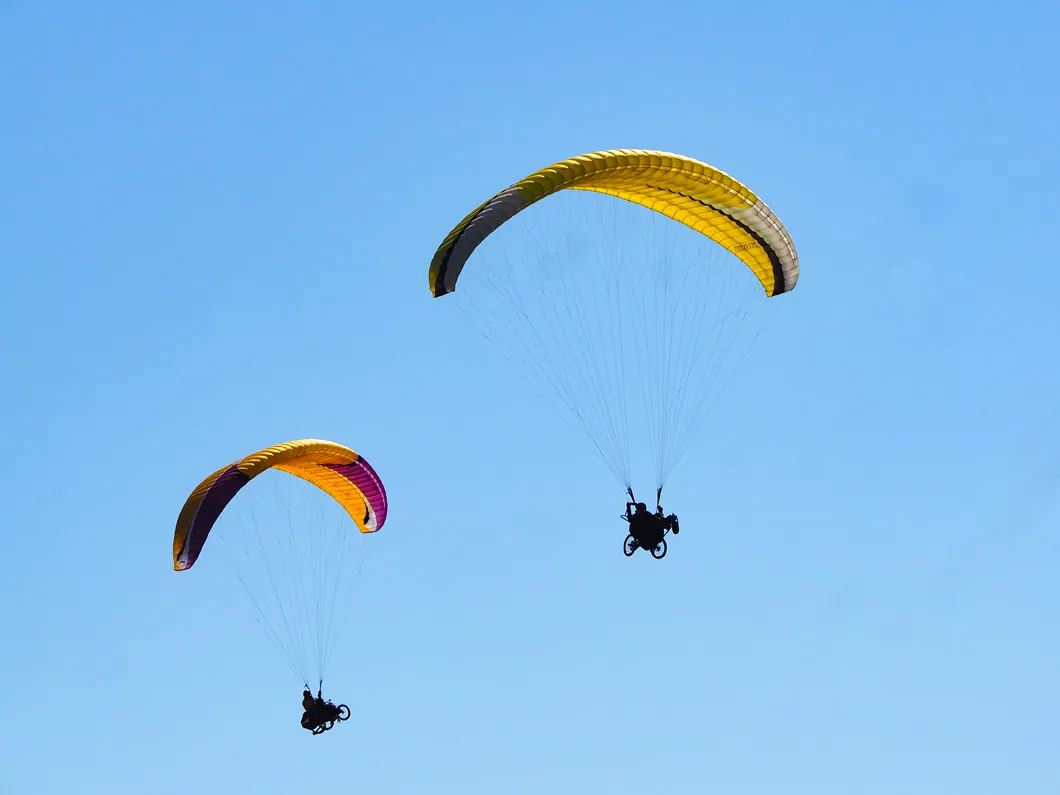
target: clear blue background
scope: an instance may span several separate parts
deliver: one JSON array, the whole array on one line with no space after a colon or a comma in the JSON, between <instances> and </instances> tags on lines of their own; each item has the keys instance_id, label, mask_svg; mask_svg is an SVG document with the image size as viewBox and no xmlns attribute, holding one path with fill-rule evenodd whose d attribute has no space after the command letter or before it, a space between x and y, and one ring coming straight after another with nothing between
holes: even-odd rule
<instances>
[{"instance_id":1,"label":"clear blue background","mask_svg":"<svg viewBox=\"0 0 1060 795\"><path fill-rule=\"evenodd\" d=\"M1054 3L740 4L193 2L180 5L7 1L0 11L0 264L2 268L3 566L0 576L0 792L107 793L358 791L377 793L782 793L786 795L1055 793L1060 790L1057 587L1060 456L1056 219L1059 13ZM616 484L592 451L426 288L435 245L471 207L520 176L561 158L610 147L659 148L693 155L741 177L782 216L798 244L804 274L795 293L777 300L764 337L667 489L684 528L665 561L622 557ZM207 472L263 445L304 436L335 438L363 452L386 479L393 508L359 583L358 652L335 666L335 692L357 706L353 720L315 739L298 727L299 689L242 605L222 604L209 578L171 571L172 524L189 489Z\"/></svg>"}]
</instances>

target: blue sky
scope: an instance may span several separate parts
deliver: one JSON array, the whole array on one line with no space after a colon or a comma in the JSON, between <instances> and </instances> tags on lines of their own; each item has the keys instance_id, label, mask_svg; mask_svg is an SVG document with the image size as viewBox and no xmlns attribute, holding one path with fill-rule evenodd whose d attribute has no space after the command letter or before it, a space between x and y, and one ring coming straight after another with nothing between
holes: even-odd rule
<instances>
[{"instance_id":1,"label":"blue sky","mask_svg":"<svg viewBox=\"0 0 1060 795\"><path fill-rule=\"evenodd\" d=\"M1054 192L1060 172L1054 3L893 4L873 10L837 3L474 4L186 3L180 7L7 1L0 12L2 356L4 572L0 579L0 790L13 793L276 792L339 786L377 793L939 793L1055 793L1060 786L1057 746L1060 477ZM524 174L575 154L618 146L664 149L699 158L742 178L782 216L798 245L803 274L796 292L777 301L764 336L666 489L684 530L663 562L621 556L620 493L600 459L427 289L427 267L437 243L471 207ZM218 579L171 571L172 524L189 489L214 468L268 444L309 436L337 439L366 454L388 485L392 515L367 556L346 660L334 664L335 695L355 707L353 719L320 739L298 728L299 688L242 605L228 603Z\"/></svg>"}]
</instances>

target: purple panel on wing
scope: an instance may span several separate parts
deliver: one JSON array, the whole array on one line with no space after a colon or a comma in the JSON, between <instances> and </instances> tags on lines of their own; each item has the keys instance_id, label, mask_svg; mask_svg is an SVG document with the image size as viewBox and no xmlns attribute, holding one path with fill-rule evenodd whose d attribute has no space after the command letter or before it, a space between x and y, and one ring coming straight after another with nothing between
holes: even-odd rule
<instances>
[{"instance_id":1,"label":"purple panel on wing","mask_svg":"<svg viewBox=\"0 0 1060 795\"><path fill-rule=\"evenodd\" d=\"M188 567L192 565L199 555L209 533L220 514L230 501L250 479L237 469L237 464L233 464L218 477L203 497L193 520L185 544L189 546Z\"/></svg>"},{"instance_id":2,"label":"purple panel on wing","mask_svg":"<svg viewBox=\"0 0 1060 795\"><path fill-rule=\"evenodd\" d=\"M388 507L386 493L381 480L365 460L361 459L351 464L345 465L329 464L325 466L341 474L359 489L367 501L371 516L365 518L370 530L379 530L386 521Z\"/></svg>"}]
</instances>

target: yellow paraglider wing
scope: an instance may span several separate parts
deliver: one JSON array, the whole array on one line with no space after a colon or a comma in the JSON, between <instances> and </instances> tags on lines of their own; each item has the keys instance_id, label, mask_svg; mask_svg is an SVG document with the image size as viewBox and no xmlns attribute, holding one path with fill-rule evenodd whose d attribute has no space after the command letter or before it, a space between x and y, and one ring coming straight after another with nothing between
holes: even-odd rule
<instances>
[{"instance_id":1,"label":"yellow paraglider wing","mask_svg":"<svg viewBox=\"0 0 1060 795\"><path fill-rule=\"evenodd\" d=\"M454 291L459 274L475 248L491 233L528 206L560 190L569 189L599 192L636 203L688 226L729 250L752 270L769 297L793 290L798 280L798 258L792 239L776 215L747 187L721 171L699 161L671 153L642 150L609 150L584 155L554 164L519 181L475 209L452 230L435 253L429 275L431 292L436 298Z\"/></svg>"}]
</instances>

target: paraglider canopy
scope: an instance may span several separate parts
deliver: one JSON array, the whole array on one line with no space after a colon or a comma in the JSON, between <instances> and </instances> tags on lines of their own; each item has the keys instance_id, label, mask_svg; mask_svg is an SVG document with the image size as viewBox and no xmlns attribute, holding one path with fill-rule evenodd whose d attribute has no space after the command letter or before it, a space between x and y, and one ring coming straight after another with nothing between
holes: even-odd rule
<instances>
[{"instance_id":1,"label":"paraglider canopy","mask_svg":"<svg viewBox=\"0 0 1060 795\"><path fill-rule=\"evenodd\" d=\"M349 448L329 441L305 439L270 447L247 456L210 475L189 496L178 518L173 545L174 569L178 571L190 569L197 559L214 524L227 505L250 480L269 469L283 471L316 485L344 508L361 531L365 533L375 532L385 524L387 509L386 493L378 476L363 458Z\"/></svg>"},{"instance_id":2,"label":"paraglider canopy","mask_svg":"<svg viewBox=\"0 0 1060 795\"><path fill-rule=\"evenodd\" d=\"M473 251L486 237L525 208L561 190L582 190L605 194L639 204L694 229L736 255L753 271L769 297L793 290L798 280L798 258L793 242L780 220L750 189L727 174L700 161L670 153L649 150L628 149L600 151L561 161L524 178L477 207L450 232L437 250L430 267L430 287L435 298L454 291L461 271Z\"/></svg>"}]
</instances>

